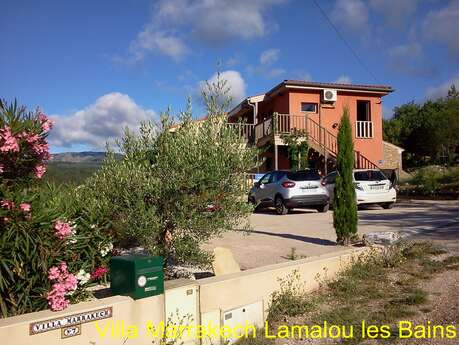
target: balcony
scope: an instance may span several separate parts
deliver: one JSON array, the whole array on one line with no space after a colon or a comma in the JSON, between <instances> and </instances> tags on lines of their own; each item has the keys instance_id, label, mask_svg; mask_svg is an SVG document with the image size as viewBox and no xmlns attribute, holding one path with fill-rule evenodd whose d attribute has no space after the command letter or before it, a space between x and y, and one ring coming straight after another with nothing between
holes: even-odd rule
<instances>
[{"instance_id":1,"label":"balcony","mask_svg":"<svg viewBox=\"0 0 459 345\"><path fill-rule=\"evenodd\" d=\"M255 142L255 125L253 124L242 123L238 122L239 123L227 123L228 126L234 130L239 137L243 139L246 143L250 144L254 144Z\"/></svg>"},{"instance_id":2,"label":"balcony","mask_svg":"<svg viewBox=\"0 0 459 345\"><path fill-rule=\"evenodd\" d=\"M282 135L297 132L304 135L310 146L312 148L319 152L325 152L330 155L336 157L338 150L337 138L335 134L329 131L324 127L307 116L302 115L280 114L276 114L266 118L255 126L254 131L255 142L258 146L262 146L271 140L283 142ZM356 134L357 138L373 138L373 123L370 121L358 121L356 124ZM377 168L377 166L358 151L354 151L355 157L355 168ZM283 145L279 143L275 145Z\"/></svg>"},{"instance_id":3,"label":"balcony","mask_svg":"<svg viewBox=\"0 0 459 345\"><path fill-rule=\"evenodd\" d=\"M355 130L356 138L361 139L368 139L373 138L373 122L371 121L356 121L355 128L356 126Z\"/></svg>"}]
</instances>

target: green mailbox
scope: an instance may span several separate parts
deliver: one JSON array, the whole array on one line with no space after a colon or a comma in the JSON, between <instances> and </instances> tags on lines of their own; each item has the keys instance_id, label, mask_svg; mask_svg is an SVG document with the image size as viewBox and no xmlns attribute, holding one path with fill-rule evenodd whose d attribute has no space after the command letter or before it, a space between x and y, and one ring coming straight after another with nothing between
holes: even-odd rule
<instances>
[{"instance_id":1,"label":"green mailbox","mask_svg":"<svg viewBox=\"0 0 459 345\"><path fill-rule=\"evenodd\" d=\"M164 293L164 285L163 258L158 256L117 256L111 258L110 267L110 288L114 294L126 295L131 297L137 299L158 295Z\"/></svg>"}]
</instances>

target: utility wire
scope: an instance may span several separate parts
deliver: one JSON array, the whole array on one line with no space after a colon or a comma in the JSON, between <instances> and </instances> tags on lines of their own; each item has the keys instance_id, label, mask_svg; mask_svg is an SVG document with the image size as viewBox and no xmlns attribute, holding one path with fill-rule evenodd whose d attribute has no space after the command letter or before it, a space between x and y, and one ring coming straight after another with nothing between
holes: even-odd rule
<instances>
[{"instance_id":1,"label":"utility wire","mask_svg":"<svg viewBox=\"0 0 459 345\"><path fill-rule=\"evenodd\" d=\"M338 29L334 24L327 14L319 4L316 0L313 0L314 3L324 17L334 30L350 51L362 68L366 70L369 74L376 82L376 83L381 84L381 83L378 79L367 66L348 42Z\"/></svg>"}]
</instances>

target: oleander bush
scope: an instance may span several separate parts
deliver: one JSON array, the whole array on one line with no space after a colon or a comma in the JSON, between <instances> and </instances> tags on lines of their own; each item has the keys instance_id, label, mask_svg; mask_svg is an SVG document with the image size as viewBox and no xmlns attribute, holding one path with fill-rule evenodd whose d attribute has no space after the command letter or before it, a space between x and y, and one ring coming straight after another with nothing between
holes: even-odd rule
<instances>
[{"instance_id":1,"label":"oleander bush","mask_svg":"<svg viewBox=\"0 0 459 345\"><path fill-rule=\"evenodd\" d=\"M89 298L87 287L105 278L106 268L112 247L112 236L107 225L100 224L89 209L80 209L75 202L75 190L62 187L58 188L42 181L46 168L46 162L50 157L46 138L53 125L52 121L38 110L30 112L14 103L0 102L0 315L4 317L45 309L49 307L53 310L62 310L72 303Z\"/></svg>"}]
</instances>

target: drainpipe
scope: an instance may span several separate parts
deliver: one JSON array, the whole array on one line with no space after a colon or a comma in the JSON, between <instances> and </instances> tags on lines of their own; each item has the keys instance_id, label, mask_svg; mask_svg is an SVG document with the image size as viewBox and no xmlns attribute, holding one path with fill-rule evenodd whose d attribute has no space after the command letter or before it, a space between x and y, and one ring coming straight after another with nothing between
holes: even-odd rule
<instances>
[{"instance_id":1,"label":"drainpipe","mask_svg":"<svg viewBox=\"0 0 459 345\"><path fill-rule=\"evenodd\" d=\"M257 124L258 120L257 116L258 114L258 102L254 103L251 103L249 99L247 99L247 104L252 107L253 111L253 124L254 126ZM257 171L259 174L259 166L258 162L259 158L257 154ZM255 128L253 133L255 145L256 145Z\"/></svg>"},{"instance_id":2,"label":"drainpipe","mask_svg":"<svg viewBox=\"0 0 459 345\"><path fill-rule=\"evenodd\" d=\"M258 102L252 103L248 98L247 101L248 105L252 107L253 111L253 124L255 125L257 124L258 106Z\"/></svg>"}]
</instances>

